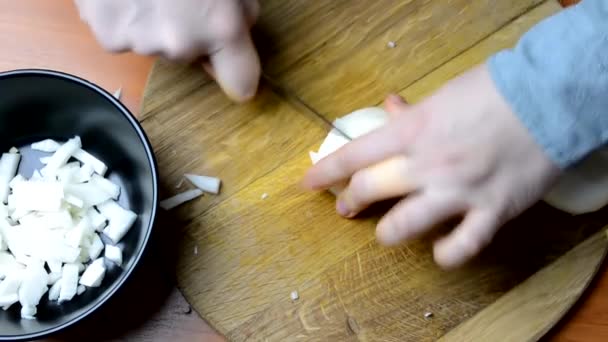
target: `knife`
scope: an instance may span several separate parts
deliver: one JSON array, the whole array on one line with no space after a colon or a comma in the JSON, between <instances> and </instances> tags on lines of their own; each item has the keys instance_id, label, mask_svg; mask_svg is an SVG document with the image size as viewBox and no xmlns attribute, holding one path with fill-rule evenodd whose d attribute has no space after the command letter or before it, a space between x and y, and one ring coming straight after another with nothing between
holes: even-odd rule
<instances>
[{"instance_id":1,"label":"knife","mask_svg":"<svg viewBox=\"0 0 608 342\"><path fill-rule=\"evenodd\" d=\"M262 79L267 83L271 90L288 102L290 104L314 119L328 129L333 130L351 142L353 139L343 131L336 126L304 101L297 96L294 92L275 81L269 76L266 73L262 72Z\"/></svg>"}]
</instances>

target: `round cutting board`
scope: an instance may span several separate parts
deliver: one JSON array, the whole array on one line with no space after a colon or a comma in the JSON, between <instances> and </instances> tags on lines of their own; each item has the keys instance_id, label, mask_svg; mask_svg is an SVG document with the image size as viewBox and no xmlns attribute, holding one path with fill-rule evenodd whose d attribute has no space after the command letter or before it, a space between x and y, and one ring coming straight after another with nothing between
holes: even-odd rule
<instances>
[{"instance_id":1,"label":"round cutting board","mask_svg":"<svg viewBox=\"0 0 608 342\"><path fill-rule=\"evenodd\" d=\"M198 66L173 65L160 62L155 65L146 88L141 119L156 151L165 197L187 189L177 185L185 172L221 177L223 183L220 195L207 195L167 213L157 229L178 230L180 241L177 275L178 284L191 305L229 340L310 341L373 340L426 341L536 340L552 327L578 299L603 262L608 245L603 226L608 222L608 210L575 218L541 203L502 229L490 247L471 264L457 271L445 272L434 266L429 241L422 240L397 248L383 248L374 241L374 227L384 208L378 208L355 220L340 219L334 211L334 197L327 193L304 193L297 183L310 164L308 150L316 150L326 133L319 124L263 83L255 100L246 104L232 104ZM356 2L326 0L314 2L266 0L257 35L267 74L330 119L358 108L379 103L387 92L397 91L414 102L454 75L483 60L491 52L512 45L524 30L559 9L553 1L475 2L463 1L441 2L415 1L396 3L392 1ZM396 41L394 48L386 48L388 38ZM409 57L412 68L401 67Z\"/></svg>"}]
</instances>

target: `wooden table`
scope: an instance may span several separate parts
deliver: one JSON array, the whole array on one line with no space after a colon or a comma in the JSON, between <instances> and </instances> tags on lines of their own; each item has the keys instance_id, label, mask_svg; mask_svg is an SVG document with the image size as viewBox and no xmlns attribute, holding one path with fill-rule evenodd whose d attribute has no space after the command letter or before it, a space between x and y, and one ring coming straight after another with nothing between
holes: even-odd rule
<instances>
[{"instance_id":1,"label":"wooden table","mask_svg":"<svg viewBox=\"0 0 608 342\"><path fill-rule=\"evenodd\" d=\"M143 90L152 59L131 55L114 56L101 51L86 26L80 22L71 0L38 1L34 0L22 0L18 1L0 0L0 44L2 51L0 58L0 71L21 68L50 68L64 71L84 77L110 90L123 87L123 100L134 113L138 113ZM130 341L219 341L224 340L191 310L181 294L175 288L173 278L173 262L162 258L159 246L153 245L150 252L126 288L96 315L82 324L57 337L53 341L101 340ZM605 266L591 288L580 302L547 339L553 341L608 341L608 273ZM163 250L172 236L170 232L162 231L156 229L159 236L156 241L164 241ZM108 329L100 329L100 320L111 320L114 324Z\"/></svg>"}]
</instances>

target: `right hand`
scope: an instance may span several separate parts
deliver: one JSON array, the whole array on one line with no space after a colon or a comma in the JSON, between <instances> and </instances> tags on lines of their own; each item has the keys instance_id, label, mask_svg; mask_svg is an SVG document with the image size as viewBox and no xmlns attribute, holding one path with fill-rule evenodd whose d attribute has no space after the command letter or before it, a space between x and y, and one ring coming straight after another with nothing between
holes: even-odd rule
<instances>
[{"instance_id":1,"label":"right hand","mask_svg":"<svg viewBox=\"0 0 608 342\"><path fill-rule=\"evenodd\" d=\"M229 97L237 101L244 101L253 97L257 89L260 75L260 61L250 35L250 28L257 18L259 10L258 0L75 0L81 17L91 28L97 39L104 48L112 52L132 51L144 55L158 55L172 60L191 61L199 57L209 57L209 63L206 67Z\"/></svg>"}]
</instances>

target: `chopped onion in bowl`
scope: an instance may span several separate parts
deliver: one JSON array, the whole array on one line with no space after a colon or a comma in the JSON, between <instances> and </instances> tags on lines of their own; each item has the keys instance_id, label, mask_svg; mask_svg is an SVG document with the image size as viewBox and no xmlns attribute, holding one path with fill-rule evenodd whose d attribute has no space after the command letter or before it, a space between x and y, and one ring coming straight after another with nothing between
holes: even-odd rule
<instances>
[{"instance_id":1,"label":"chopped onion in bowl","mask_svg":"<svg viewBox=\"0 0 608 342\"><path fill-rule=\"evenodd\" d=\"M76 136L64 143L49 139L33 143L30 148L50 154L41 158L42 169L34 171L30 179L17 172L21 157L18 150L14 148L0 157L0 249L0 306L5 310L18 303L21 307L21 318L26 319L35 319L38 305L45 295L52 301L66 302L83 293L87 287L98 287L102 285L106 272L105 259L120 266L123 262L122 250L116 246L128 232L139 215L123 207L117 202L121 194L121 186L104 177L107 171L106 164L82 148L81 138ZM105 246L104 241L110 240L112 245ZM103 240L100 234L107 235Z\"/></svg>"}]
</instances>

